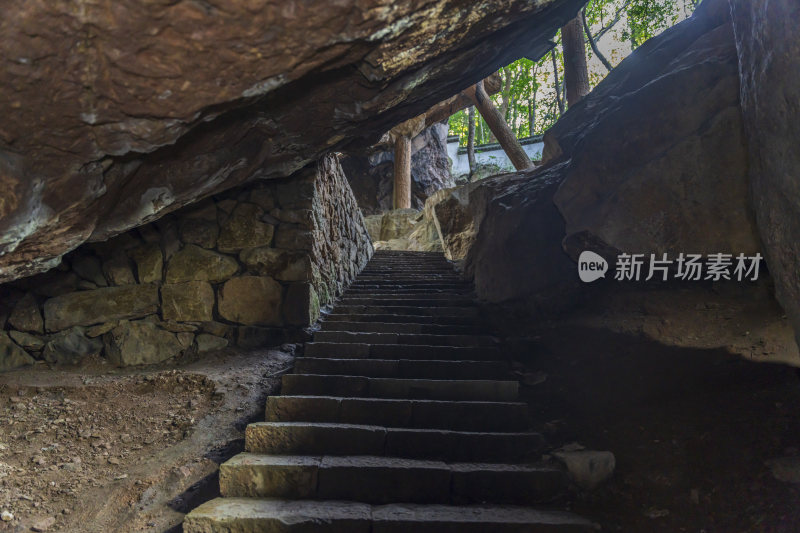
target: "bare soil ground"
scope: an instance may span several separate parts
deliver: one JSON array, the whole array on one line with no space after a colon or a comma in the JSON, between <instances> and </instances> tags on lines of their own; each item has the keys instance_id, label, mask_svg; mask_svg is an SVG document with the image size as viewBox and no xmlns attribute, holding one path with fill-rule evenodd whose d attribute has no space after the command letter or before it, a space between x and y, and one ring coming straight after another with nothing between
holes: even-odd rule
<instances>
[{"instance_id":1,"label":"bare soil ground","mask_svg":"<svg viewBox=\"0 0 800 533\"><path fill-rule=\"evenodd\" d=\"M280 374L292 364L291 347L284 351L265 350L246 352L230 349L205 355L201 360L175 368L113 369L99 359L79 368L48 369L45 364L0 375L0 511L3 515L0 531L126 532L137 531L180 531L183 514L217 492L217 465L241 449L246 423L263 417L264 398L278 385Z\"/></svg>"},{"instance_id":2,"label":"bare soil ground","mask_svg":"<svg viewBox=\"0 0 800 533\"><path fill-rule=\"evenodd\" d=\"M594 491L577 495L572 509L601 523L604 531L632 533L738 533L742 532L783 533L800 532L800 485L777 480L768 462L781 457L790 465L782 475L800 480L800 381L795 368L780 364L755 363L726 351L668 346L636 334L557 323L540 327L534 334L536 344L524 359L530 385L523 388L537 425L548 431L548 440L555 445L577 442L591 449L612 451L616 457L616 472L610 481Z\"/></svg>"}]
</instances>

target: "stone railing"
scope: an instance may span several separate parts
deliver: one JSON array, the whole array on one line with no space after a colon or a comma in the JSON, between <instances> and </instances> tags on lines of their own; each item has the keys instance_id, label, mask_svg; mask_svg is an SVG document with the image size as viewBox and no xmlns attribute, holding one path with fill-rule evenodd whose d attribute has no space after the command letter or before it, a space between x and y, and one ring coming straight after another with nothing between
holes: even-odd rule
<instances>
[{"instance_id":1,"label":"stone railing","mask_svg":"<svg viewBox=\"0 0 800 533\"><path fill-rule=\"evenodd\" d=\"M514 171L513 165L498 142L475 146L476 162L480 165L495 165L501 170ZM447 141L448 156L452 162L451 173L454 177L469 174L469 166L466 147L459 147L459 136L448 136ZM532 160L536 161L541 159L544 146L542 135L518 139L524 151Z\"/></svg>"}]
</instances>

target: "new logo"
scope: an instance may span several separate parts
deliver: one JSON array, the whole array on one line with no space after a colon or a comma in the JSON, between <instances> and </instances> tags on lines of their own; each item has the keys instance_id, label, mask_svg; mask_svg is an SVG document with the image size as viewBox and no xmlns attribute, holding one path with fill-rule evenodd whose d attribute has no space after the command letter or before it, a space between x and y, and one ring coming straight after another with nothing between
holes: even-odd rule
<instances>
[{"instance_id":1,"label":"new logo","mask_svg":"<svg viewBox=\"0 0 800 533\"><path fill-rule=\"evenodd\" d=\"M608 263L603 257L594 252L586 250L582 252L579 257L578 264L579 278L584 282L589 283L601 278L605 277L605 274L608 270Z\"/></svg>"}]
</instances>

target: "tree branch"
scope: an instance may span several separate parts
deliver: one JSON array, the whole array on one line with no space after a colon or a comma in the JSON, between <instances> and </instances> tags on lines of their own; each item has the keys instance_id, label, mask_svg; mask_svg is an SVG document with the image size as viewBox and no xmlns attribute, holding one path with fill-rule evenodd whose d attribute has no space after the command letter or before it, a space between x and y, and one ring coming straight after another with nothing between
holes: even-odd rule
<instances>
[{"instance_id":1,"label":"tree branch","mask_svg":"<svg viewBox=\"0 0 800 533\"><path fill-rule=\"evenodd\" d=\"M593 52L600 60L608 71L612 71L613 67L610 63L600 51L598 47L594 38L592 37L590 29L586 21L585 10L585 5L583 11L583 25L584 31Z\"/></svg>"},{"instance_id":2,"label":"tree branch","mask_svg":"<svg viewBox=\"0 0 800 533\"><path fill-rule=\"evenodd\" d=\"M609 30L619 22L623 13L628 7L632 0L626 0L623 5L619 8L611 22L601 29L597 34L592 37L596 41L603 37ZM588 31L586 35L591 35ZM585 6L584 8L584 15L585 13Z\"/></svg>"}]
</instances>

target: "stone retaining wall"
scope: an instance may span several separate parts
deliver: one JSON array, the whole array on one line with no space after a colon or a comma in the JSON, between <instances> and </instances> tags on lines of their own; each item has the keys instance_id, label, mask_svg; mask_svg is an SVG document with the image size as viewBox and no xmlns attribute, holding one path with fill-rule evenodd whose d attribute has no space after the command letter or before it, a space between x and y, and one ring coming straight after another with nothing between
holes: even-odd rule
<instances>
[{"instance_id":1,"label":"stone retaining wall","mask_svg":"<svg viewBox=\"0 0 800 533\"><path fill-rule=\"evenodd\" d=\"M42 360L52 363L76 363L88 355L103 355L111 362L120 366L160 362L178 356L236 344L247 347L280 342L317 320L320 308L342 292L369 259L372 249L364 222L336 157L330 156L286 179L262 181L218 195L104 242L85 245L67 255L55 270L0 287L0 371Z\"/></svg>"}]
</instances>

